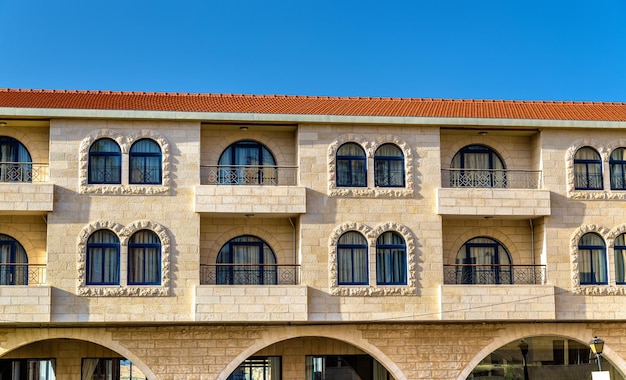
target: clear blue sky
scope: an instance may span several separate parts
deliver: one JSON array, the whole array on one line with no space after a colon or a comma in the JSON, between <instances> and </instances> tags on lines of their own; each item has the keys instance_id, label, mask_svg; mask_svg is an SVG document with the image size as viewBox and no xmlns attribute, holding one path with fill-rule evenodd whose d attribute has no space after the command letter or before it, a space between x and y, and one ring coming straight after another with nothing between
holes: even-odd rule
<instances>
[{"instance_id":1,"label":"clear blue sky","mask_svg":"<svg viewBox=\"0 0 626 380\"><path fill-rule=\"evenodd\" d=\"M456 1L434 0L379 1L357 0L151 0L0 0L0 87L38 89L67 89L214 93L491 99L604 101L626 101L626 0L478 0Z\"/></svg>"}]
</instances>

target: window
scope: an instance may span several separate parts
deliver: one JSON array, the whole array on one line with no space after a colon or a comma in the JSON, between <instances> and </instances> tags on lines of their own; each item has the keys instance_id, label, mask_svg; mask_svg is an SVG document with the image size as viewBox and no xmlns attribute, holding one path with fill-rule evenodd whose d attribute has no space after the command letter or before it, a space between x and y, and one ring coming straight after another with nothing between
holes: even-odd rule
<instances>
[{"instance_id":1,"label":"window","mask_svg":"<svg viewBox=\"0 0 626 380\"><path fill-rule=\"evenodd\" d=\"M383 380L392 380L393 378L384 367L375 359L368 355L326 355L324 356L306 356L305 360L306 366L306 380L356 380L360 379Z\"/></svg>"},{"instance_id":2,"label":"window","mask_svg":"<svg viewBox=\"0 0 626 380\"><path fill-rule=\"evenodd\" d=\"M451 165L450 181L451 187L491 188L507 188L507 176L504 163L498 154L488 147L480 145L470 145L461 149L453 158Z\"/></svg>"},{"instance_id":3,"label":"window","mask_svg":"<svg viewBox=\"0 0 626 380\"><path fill-rule=\"evenodd\" d=\"M367 246L367 242L364 236L357 232L352 231L344 233L339 239L337 246L338 285L368 285Z\"/></svg>"},{"instance_id":4,"label":"window","mask_svg":"<svg viewBox=\"0 0 626 380\"><path fill-rule=\"evenodd\" d=\"M407 268L406 247L405 242L402 236L395 232L386 232L378 237L376 244L376 270L377 284L382 285L406 285L407 281Z\"/></svg>"},{"instance_id":5,"label":"window","mask_svg":"<svg viewBox=\"0 0 626 380\"><path fill-rule=\"evenodd\" d=\"M260 238L253 236L246 235L232 239L221 248L218 254L217 261L217 284L259 285L264 284L277 284L277 271L275 254L269 246Z\"/></svg>"},{"instance_id":6,"label":"window","mask_svg":"<svg viewBox=\"0 0 626 380\"><path fill-rule=\"evenodd\" d=\"M486 237L477 237L468 241L461 247L457 253L456 262L456 284L498 284L505 283L512 284L513 282L511 262L509 254L505 247L496 240Z\"/></svg>"},{"instance_id":7,"label":"window","mask_svg":"<svg viewBox=\"0 0 626 380\"><path fill-rule=\"evenodd\" d=\"M87 285L119 285L119 279L120 267L119 263L120 245L118 237L112 231L106 230L99 230L92 233L87 242L87 256L86 260L87 270L87 276L86 281Z\"/></svg>"},{"instance_id":8,"label":"window","mask_svg":"<svg viewBox=\"0 0 626 380\"><path fill-rule=\"evenodd\" d=\"M92 184L121 184L121 151L119 146L113 139L103 138L95 141L91 146L89 152L89 164L88 181Z\"/></svg>"},{"instance_id":9,"label":"window","mask_svg":"<svg viewBox=\"0 0 626 380\"><path fill-rule=\"evenodd\" d=\"M578 254L580 281L580 285L599 284L607 284L606 246L603 239L597 233L585 233L580 239L578 245Z\"/></svg>"},{"instance_id":10,"label":"window","mask_svg":"<svg viewBox=\"0 0 626 380\"><path fill-rule=\"evenodd\" d=\"M281 380L281 357L277 356L263 356L259 357L251 357L245 360L226 380Z\"/></svg>"},{"instance_id":11,"label":"window","mask_svg":"<svg viewBox=\"0 0 626 380\"><path fill-rule=\"evenodd\" d=\"M626 284L626 241L625 234L620 234L615 240L614 246L615 260L615 266L616 284Z\"/></svg>"},{"instance_id":12,"label":"window","mask_svg":"<svg viewBox=\"0 0 626 380\"><path fill-rule=\"evenodd\" d=\"M270 151L260 143L252 141L240 141L229 146L222 154L218 162L219 167L218 180L220 184L245 185L258 185L263 184L278 185L276 162Z\"/></svg>"},{"instance_id":13,"label":"window","mask_svg":"<svg viewBox=\"0 0 626 380\"><path fill-rule=\"evenodd\" d=\"M611 190L626 190L626 148L618 148L612 152L609 163L610 169L610 180Z\"/></svg>"},{"instance_id":14,"label":"window","mask_svg":"<svg viewBox=\"0 0 626 380\"><path fill-rule=\"evenodd\" d=\"M0 359L0 379L15 380L30 379L45 380L56 380L55 367L55 359Z\"/></svg>"},{"instance_id":15,"label":"window","mask_svg":"<svg viewBox=\"0 0 626 380\"><path fill-rule=\"evenodd\" d=\"M376 150L374 159L375 179L375 186L380 187L405 187L404 168L404 157L400 148L392 144L383 144Z\"/></svg>"},{"instance_id":16,"label":"window","mask_svg":"<svg viewBox=\"0 0 626 380\"><path fill-rule=\"evenodd\" d=\"M20 243L16 240L8 235L0 234L0 285L28 285L28 260L26 252Z\"/></svg>"},{"instance_id":17,"label":"window","mask_svg":"<svg viewBox=\"0 0 626 380\"><path fill-rule=\"evenodd\" d=\"M161 243L159 238L154 232L147 230L143 230L137 232L130 237L129 244L128 279L128 285L160 285L161 281Z\"/></svg>"},{"instance_id":18,"label":"window","mask_svg":"<svg viewBox=\"0 0 626 380\"><path fill-rule=\"evenodd\" d=\"M602 165L600 156L598 152L592 148L588 147L582 147L574 154L574 185L576 190L603 190Z\"/></svg>"},{"instance_id":19,"label":"window","mask_svg":"<svg viewBox=\"0 0 626 380\"><path fill-rule=\"evenodd\" d=\"M10 137L0 136L0 182L32 182L33 177L31 156L25 147L18 141Z\"/></svg>"},{"instance_id":20,"label":"window","mask_svg":"<svg viewBox=\"0 0 626 380\"><path fill-rule=\"evenodd\" d=\"M162 156L160 147L156 142L150 139L142 139L135 142L130 149L129 161L130 159L129 184L160 184L162 180Z\"/></svg>"},{"instance_id":21,"label":"window","mask_svg":"<svg viewBox=\"0 0 626 380\"><path fill-rule=\"evenodd\" d=\"M355 143L345 143L337 150L336 157L336 185L339 187L366 187L366 156L362 147Z\"/></svg>"},{"instance_id":22,"label":"window","mask_svg":"<svg viewBox=\"0 0 626 380\"><path fill-rule=\"evenodd\" d=\"M133 363L126 359L120 358L83 358L81 365L81 379L86 380L120 380L124 379L141 380L147 380L147 378L140 369L136 367Z\"/></svg>"}]
</instances>

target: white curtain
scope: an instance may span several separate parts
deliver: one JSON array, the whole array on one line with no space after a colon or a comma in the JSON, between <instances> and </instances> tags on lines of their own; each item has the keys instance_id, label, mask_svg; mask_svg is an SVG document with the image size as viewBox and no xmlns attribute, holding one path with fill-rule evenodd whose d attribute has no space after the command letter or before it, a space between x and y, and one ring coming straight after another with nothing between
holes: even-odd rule
<instances>
[{"instance_id":1,"label":"white curtain","mask_svg":"<svg viewBox=\"0 0 626 380\"><path fill-rule=\"evenodd\" d=\"M132 236L129 244L130 264L129 283L135 283L160 284L160 271L161 263L160 240L154 232L147 230L143 230L136 233Z\"/></svg>"},{"instance_id":2,"label":"white curtain","mask_svg":"<svg viewBox=\"0 0 626 380\"><path fill-rule=\"evenodd\" d=\"M99 360L100 359L94 358L83 358L82 360L81 375L81 380L89 380L91 379L98 364Z\"/></svg>"},{"instance_id":3,"label":"white curtain","mask_svg":"<svg viewBox=\"0 0 626 380\"><path fill-rule=\"evenodd\" d=\"M580 189L603 189L602 178L602 165L600 155L593 149L585 146L577 151L574 158L574 166L575 188Z\"/></svg>"},{"instance_id":4,"label":"white curtain","mask_svg":"<svg viewBox=\"0 0 626 380\"><path fill-rule=\"evenodd\" d=\"M583 284L590 284L607 283L607 278L606 251L603 239L598 235L594 233L587 233L581 237L578 248L580 283Z\"/></svg>"},{"instance_id":5,"label":"white curtain","mask_svg":"<svg viewBox=\"0 0 626 380\"><path fill-rule=\"evenodd\" d=\"M377 281L378 284L392 283L390 284L405 284L407 275L406 272L407 265L406 260L406 252L404 239L398 233L392 232L386 232L380 236L377 240L376 271Z\"/></svg>"},{"instance_id":6,"label":"white curtain","mask_svg":"<svg viewBox=\"0 0 626 380\"><path fill-rule=\"evenodd\" d=\"M338 186L365 186L366 182L366 174L365 153L361 147L354 143L348 143L341 146L336 153L336 178Z\"/></svg>"},{"instance_id":7,"label":"white curtain","mask_svg":"<svg viewBox=\"0 0 626 380\"><path fill-rule=\"evenodd\" d=\"M367 240L358 232L351 231L344 234L340 237L337 248L338 270L338 280L340 284L364 284L368 282L367 264L368 260L367 255Z\"/></svg>"}]
</instances>

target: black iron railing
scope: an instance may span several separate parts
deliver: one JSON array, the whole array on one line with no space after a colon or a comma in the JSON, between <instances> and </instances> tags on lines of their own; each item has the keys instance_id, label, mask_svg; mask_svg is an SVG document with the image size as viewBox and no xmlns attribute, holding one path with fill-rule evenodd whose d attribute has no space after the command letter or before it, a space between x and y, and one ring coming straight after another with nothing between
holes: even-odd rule
<instances>
[{"instance_id":1,"label":"black iron railing","mask_svg":"<svg viewBox=\"0 0 626 380\"><path fill-rule=\"evenodd\" d=\"M503 188L526 189L539 189L541 185L541 171L506 170L468 169L442 169L442 187L457 188Z\"/></svg>"},{"instance_id":2,"label":"black iron railing","mask_svg":"<svg viewBox=\"0 0 626 380\"><path fill-rule=\"evenodd\" d=\"M46 266L37 264L10 264L0 263L0 285L40 285L46 283Z\"/></svg>"},{"instance_id":3,"label":"black iron railing","mask_svg":"<svg viewBox=\"0 0 626 380\"><path fill-rule=\"evenodd\" d=\"M216 264L212 265L200 265L200 285L297 285L300 281L300 265L256 264Z\"/></svg>"},{"instance_id":4,"label":"black iron railing","mask_svg":"<svg viewBox=\"0 0 626 380\"><path fill-rule=\"evenodd\" d=\"M261 165L224 165L220 166L201 166L201 172L202 184L209 185L265 185L274 186L278 185L285 186L292 186L297 184L297 167L284 167Z\"/></svg>"},{"instance_id":5,"label":"black iron railing","mask_svg":"<svg viewBox=\"0 0 626 380\"><path fill-rule=\"evenodd\" d=\"M444 265L444 284L546 284L546 270L545 265L513 265L465 264L455 264L453 265Z\"/></svg>"},{"instance_id":6,"label":"black iron railing","mask_svg":"<svg viewBox=\"0 0 626 380\"><path fill-rule=\"evenodd\" d=\"M48 172L48 164L25 162L0 162L0 182L47 182L49 177Z\"/></svg>"}]
</instances>

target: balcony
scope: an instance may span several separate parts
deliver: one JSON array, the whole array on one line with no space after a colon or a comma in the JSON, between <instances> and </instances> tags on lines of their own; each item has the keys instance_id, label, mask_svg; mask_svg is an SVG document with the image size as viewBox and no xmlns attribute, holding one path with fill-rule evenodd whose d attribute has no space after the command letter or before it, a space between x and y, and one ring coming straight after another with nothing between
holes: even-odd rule
<instances>
[{"instance_id":1,"label":"balcony","mask_svg":"<svg viewBox=\"0 0 626 380\"><path fill-rule=\"evenodd\" d=\"M306 321L308 316L308 291L306 286L299 285L300 265L243 265L219 264L217 265L202 265L200 269L200 285L196 287L195 298L195 320L200 321L258 322L265 321Z\"/></svg>"},{"instance_id":2,"label":"balcony","mask_svg":"<svg viewBox=\"0 0 626 380\"><path fill-rule=\"evenodd\" d=\"M201 185L195 187L195 212L210 215L256 215L281 217L286 216L295 216L306 212L306 188L296 186L298 167L285 167L250 165L231 165L227 166L201 166Z\"/></svg>"},{"instance_id":3,"label":"balcony","mask_svg":"<svg viewBox=\"0 0 626 380\"><path fill-rule=\"evenodd\" d=\"M0 162L0 214L44 214L53 210L53 192L54 186L48 182L49 178L48 164L16 162Z\"/></svg>"},{"instance_id":4,"label":"balcony","mask_svg":"<svg viewBox=\"0 0 626 380\"><path fill-rule=\"evenodd\" d=\"M0 264L0 313L2 317L0 324L15 323L49 322L51 313L51 287L45 284L46 269L45 265L21 264Z\"/></svg>"},{"instance_id":5,"label":"balcony","mask_svg":"<svg viewBox=\"0 0 626 380\"><path fill-rule=\"evenodd\" d=\"M437 214L447 216L498 216L510 218L531 218L551 215L550 194L549 190L541 190L541 171L457 169L443 169L442 174L442 188L437 189Z\"/></svg>"},{"instance_id":6,"label":"balcony","mask_svg":"<svg viewBox=\"0 0 626 380\"><path fill-rule=\"evenodd\" d=\"M444 265L444 283L441 287L441 320L459 321L470 320L476 321L495 320L554 320L556 316L555 288L546 284L546 271L544 265Z\"/></svg>"}]
</instances>

